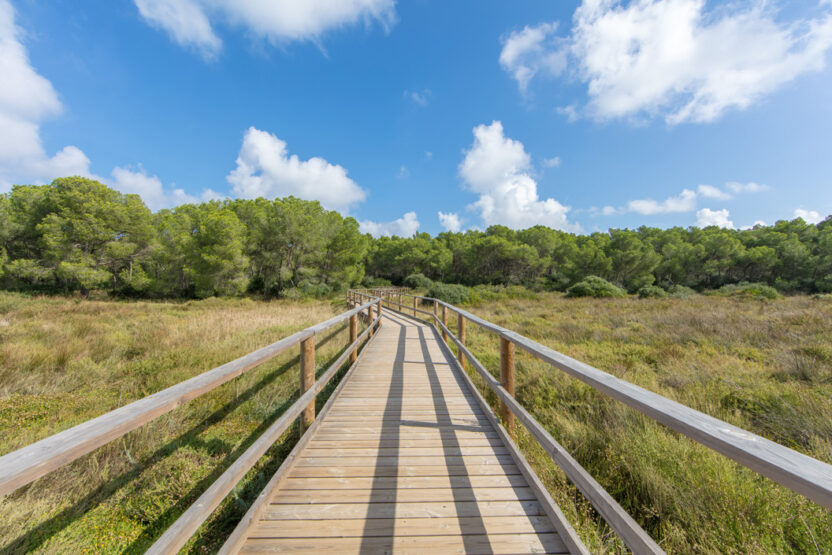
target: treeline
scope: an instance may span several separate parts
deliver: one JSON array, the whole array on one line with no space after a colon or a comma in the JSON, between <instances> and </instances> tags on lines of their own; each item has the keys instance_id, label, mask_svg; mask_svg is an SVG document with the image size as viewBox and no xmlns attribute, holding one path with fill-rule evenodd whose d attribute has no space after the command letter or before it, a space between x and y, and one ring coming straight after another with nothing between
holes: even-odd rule
<instances>
[{"instance_id":1,"label":"treeline","mask_svg":"<svg viewBox=\"0 0 832 555\"><path fill-rule=\"evenodd\" d=\"M652 284L667 288L676 284L701 290L742 282L768 283L782 291L832 292L832 218L813 226L799 219L739 231L716 228L646 228L577 235L537 226L519 232L497 225L482 231L374 239L360 232L356 220L322 208L319 203L295 198L215 201L151 213L138 196L121 194L95 181L72 176L41 186L20 185L0 197L0 285L5 288L57 292L104 290L118 295L156 297L204 297L213 295L324 296L359 284L402 283L410 274L423 274L432 280L465 284L521 285L540 290L563 290L588 276L599 276L633 292Z\"/></svg>"}]
</instances>

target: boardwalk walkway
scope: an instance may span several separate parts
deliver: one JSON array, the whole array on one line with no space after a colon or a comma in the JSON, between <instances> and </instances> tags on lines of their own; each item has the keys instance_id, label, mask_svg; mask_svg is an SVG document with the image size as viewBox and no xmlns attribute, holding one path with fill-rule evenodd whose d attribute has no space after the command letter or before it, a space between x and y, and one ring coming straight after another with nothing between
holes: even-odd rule
<instances>
[{"instance_id":1,"label":"boardwalk walkway","mask_svg":"<svg viewBox=\"0 0 832 555\"><path fill-rule=\"evenodd\" d=\"M241 552L426 553L564 553L568 551L555 526L519 468L514 447L503 441L433 328L385 310L384 322L372 344L368 345L358 365L292 465L274 490L266 493L268 502L253 522L243 523Z\"/></svg>"}]
</instances>

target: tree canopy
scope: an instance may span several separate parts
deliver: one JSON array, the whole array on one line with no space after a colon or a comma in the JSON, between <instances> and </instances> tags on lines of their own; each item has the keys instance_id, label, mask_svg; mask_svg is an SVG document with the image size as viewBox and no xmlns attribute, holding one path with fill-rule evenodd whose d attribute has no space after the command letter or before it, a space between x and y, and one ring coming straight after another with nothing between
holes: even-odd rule
<instances>
[{"instance_id":1,"label":"tree canopy","mask_svg":"<svg viewBox=\"0 0 832 555\"><path fill-rule=\"evenodd\" d=\"M360 232L357 220L323 208L318 202L294 198L212 201L151 213L138 196L122 194L92 179L70 177L57 179L48 185L19 185L0 197L0 285L5 288L60 292L101 290L120 295L159 297L205 297L215 295L324 296L371 279L401 284L410 274L421 274L432 281L465 284L525 285L531 288L563 291L590 276L597 276L634 293L646 287L712 289L743 282L765 283L785 292L832 292L832 217L814 225L799 219L743 230L692 227L617 229L582 236L539 226L517 231L499 225L480 231L374 238Z\"/></svg>"}]
</instances>

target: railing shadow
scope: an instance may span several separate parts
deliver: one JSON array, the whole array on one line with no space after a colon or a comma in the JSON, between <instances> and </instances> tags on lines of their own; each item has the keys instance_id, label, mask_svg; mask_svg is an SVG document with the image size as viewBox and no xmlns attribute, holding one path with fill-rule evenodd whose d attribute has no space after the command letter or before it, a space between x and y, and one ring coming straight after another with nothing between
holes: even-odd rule
<instances>
[{"instance_id":1,"label":"railing shadow","mask_svg":"<svg viewBox=\"0 0 832 555\"><path fill-rule=\"evenodd\" d=\"M152 453L136 462L131 468L120 475L102 484L68 507L19 536L0 549L1 554L16 554L36 550L54 536L81 518L89 511L108 499L121 489L141 476L143 472L161 460L172 455L181 448L188 446L197 449L215 449L217 440L207 442L199 437L205 431L222 420L239 407L292 368L299 366L299 354L263 376L260 380L208 416L195 426L158 448ZM294 402L295 394L269 415L267 421L260 425L246 440L217 466L219 473L214 475L217 471L197 484L199 493L213 482L272 422ZM169 510L145 528L146 532L152 529L154 537L161 532L156 526L171 511ZM343 331L344 327L340 326L318 342L318 346L323 346ZM196 488L192 488L181 500L188 500L188 506L194 499L191 495ZM173 514L177 515L187 509L187 505ZM327 362L332 363L343 349ZM133 544L146 534L144 533Z\"/></svg>"}]
</instances>

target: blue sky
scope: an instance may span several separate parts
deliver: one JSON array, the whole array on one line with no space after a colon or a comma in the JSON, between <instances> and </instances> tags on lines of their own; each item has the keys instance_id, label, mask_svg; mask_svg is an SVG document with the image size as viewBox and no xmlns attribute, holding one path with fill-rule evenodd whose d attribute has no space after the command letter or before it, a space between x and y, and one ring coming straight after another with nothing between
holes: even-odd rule
<instances>
[{"instance_id":1,"label":"blue sky","mask_svg":"<svg viewBox=\"0 0 832 555\"><path fill-rule=\"evenodd\" d=\"M140 193L152 209L208 198L289 195L313 199L360 220L363 230L379 234L482 228L498 222L518 229L539 223L589 233L612 227L718 225L739 227L801 216L813 222L832 213L832 0L795 2L668 0L556 2L465 2L358 0L324 8L325 0L293 1L232 0L0 0L0 121L0 191L18 183L43 183L66 173L94 176L121 190Z\"/></svg>"}]
</instances>

